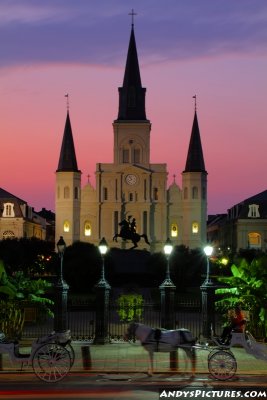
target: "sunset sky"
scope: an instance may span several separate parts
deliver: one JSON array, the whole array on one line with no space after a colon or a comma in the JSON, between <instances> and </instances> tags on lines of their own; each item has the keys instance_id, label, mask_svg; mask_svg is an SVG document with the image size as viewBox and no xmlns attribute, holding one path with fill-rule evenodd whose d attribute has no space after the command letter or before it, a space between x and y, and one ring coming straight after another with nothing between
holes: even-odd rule
<instances>
[{"instance_id":1,"label":"sunset sky","mask_svg":"<svg viewBox=\"0 0 267 400\"><path fill-rule=\"evenodd\" d=\"M55 177L66 116L66 102L65 93L69 93L70 115L78 163L84 186L89 176L93 184L96 162L113 162L113 136L112 123L118 113L118 88L122 84L132 18L128 15L133 7L137 15L134 21L136 39L143 87L147 88L146 103L147 117L152 122L151 143L151 163L167 163L170 184L175 173L177 183L181 185L181 173L184 169L194 114L193 95L197 94L197 112L208 179L208 212L213 214L225 212L233 205L267 188L267 0L261 0L22 0L0 0L0 132L1 138L0 187L25 200L38 211L43 207L54 210Z\"/></svg>"}]
</instances>

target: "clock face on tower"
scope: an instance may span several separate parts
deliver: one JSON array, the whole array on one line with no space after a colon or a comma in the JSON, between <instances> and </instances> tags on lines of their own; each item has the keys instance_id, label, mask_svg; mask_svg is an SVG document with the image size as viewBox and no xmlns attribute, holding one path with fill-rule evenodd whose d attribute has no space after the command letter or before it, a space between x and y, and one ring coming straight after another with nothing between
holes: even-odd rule
<instances>
[{"instance_id":1,"label":"clock face on tower","mask_svg":"<svg viewBox=\"0 0 267 400\"><path fill-rule=\"evenodd\" d=\"M127 184L130 185L132 185L136 184L137 180L137 179L136 175L132 174L128 174L125 179Z\"/></svg>"}]
</instances>

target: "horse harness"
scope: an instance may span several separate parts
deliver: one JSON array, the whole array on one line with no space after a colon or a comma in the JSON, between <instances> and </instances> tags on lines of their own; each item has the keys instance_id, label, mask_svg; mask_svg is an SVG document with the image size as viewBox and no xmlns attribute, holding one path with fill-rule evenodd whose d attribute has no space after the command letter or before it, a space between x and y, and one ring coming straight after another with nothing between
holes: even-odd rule
<instances>
[{"instance_id":1,"label":"horse harness","mask_svg":"<svg viewBox=\"0 0 267 400\"><path fill-rule=\"evenodd\" d=\"M155 351L159 353L159 344L161 343L165 343L163 336L164 336L165 329L162 330L158 328L154 329L152 329L151 333L148 335L143 345L151 344L156 343L156 347ZM188 337L188 330L179 329L179 333L181 342L181 344L193 344L195 343L195 339L190 337Z\"/></svg>"}]
</instances>

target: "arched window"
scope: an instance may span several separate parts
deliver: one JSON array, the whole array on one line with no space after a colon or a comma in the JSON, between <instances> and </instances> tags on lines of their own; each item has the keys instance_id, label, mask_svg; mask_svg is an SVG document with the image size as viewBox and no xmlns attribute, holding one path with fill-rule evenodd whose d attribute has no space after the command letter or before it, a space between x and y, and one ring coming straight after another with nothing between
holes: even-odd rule
<instances>
[{"instance_id":1,"label":"arched window","mask_svg":"<svg viewBox=\"0 0 267 400\"><path fill-rule=\"evenodd\" d=\"M199 230L199 224L197 222L193 222L192 225L192 232L193 234L197 234Z\"/></svg>"},{"instance_id":2,"label":"arched window","mask_svg":"<svg viewBox=\"0 0 267 400\"><path fill-rule=\"evenodd\" d=\"M106 200L104 201L108 200L108 191L107 187L104 187L103 190L103 200Z\"/></svg>"},{"instance_id":3,"label":"arched window","mask_svg":"<svg viewBox=\"0 0 267 400\"><path fill-rule=\"evenodd\" d=\"M188 189L186 186L184 189L184 199L188 199Z\"/></svg>"},{"instance_id":4,"label":"arched window","mask_svg":"<svg viewBox=\"0 0 267 400\"><path fill-rule=\"evenodd\" d=\"M147 211L144 211L143 214L143 233L147 234L148 232L148 216Z\"/></svg>"},{"instance_id":5,"label":"arched window","mask_svg":"<svg viewBox=\"0 0 267 400\"><path fill-rule=\"evenodd\" d=\"M132 161L136 164L138 164L142 161L139 160L141 159L140 155L141 153L139 148L134 148L133 156L134 160Z\"/></svg>"},{"instance_id":6,"label":"arched window","mask_svg":"<svg viewBox=\"0 0 267 400\"><path fill-rule=\"evenodd\" d=\"M60 186L58 186L57 189L57 197L59 200L60 196Z\"/></svg>"},{"instance_id":7,"label":"arched window","mask_svg":"<svg viewBox=\"0 0 267 400\"><path fill-rule=\"evenodd\" d=\"M155 201L158 201L158 188L154 188L153 191L153 197Z\"/></svg>"},{"instance_id":8,"label":"arched window","mask_svg":"<svg viewBox=\"0 0 267 400\"><path fill-rule=\"evenodd\" d=\"M178 228L177 224L173 223L171 226L171 237L177 237L178 235Z\"/></svg>"},{"instance_id":9,"label":"arched window","mask_svg":"<svg viewBox=\"0 0 267 400\"><path fill-rule=\"evenodd\" d=\"M261 248L261 235L258 233L254 232L250 232L248 235L248 242L249 248L257 248L257 249Z\"/></svg>"},{"instance_id":10,"label":"arched window","mask_svg":"<svg viewBox=\"0 0 267 400\"><path fill-rule=\"evenodd\" d=\"M198 189L195 185L192 189L192 199L197 199L198 197Z\"/></svg>"},{"instance_id":11,"label":"arched window","mask_svg":"<svg viewBox=\"0 0 267 400\"><path fill-rule=\"evenodd\" d=\"M130 161L130 153L128 148L123 148L122 151L122 162L125 163L129 163Z\"/></svg>"},{"instance_id":12,"label":"arched window","mask_svg":"<svg viewBox=\"0 0 267 400\"><path fill-rule=\"evenodd\" d=\"M15 238L15 236L14 232L9 230L10 231L4 231L3 234L3 239Z\"/></svg>"},{"instance_id":13,"label":"arched window","mask_svg":"<svg viewBox=\"0 0 267 400\"><path fill-rule=\"evenodd\" d=\"M69 221L65 220L67 221L64 221L63 228L64 232L69 232L70 230L70 225Z\"/></svg>"},{"instance_id":14,"label":"arched window","mask_svg":"<svg viewBox=\"0 0 267 400\"><path fill-rule=\"evenodd\" d=\"M91 236L92 234L92 230L91 225L87 220L84 225L84 235L87 236Z\"/></svg>"},{"instance_id":15,"label":"arched window","mask_svg":"<svg viewBox=\"0 0 267 400\"><path fill-rule=\"evenodd\" d=\"M64 199L68 199L70 196L70 190L68 186L65 186L64 189Z\"/></svg>"},{"instance_id":16,"label":"arched window","mask_svg":"<svg viewBox=\"0 0 267 400\"><path fill-rule=\"evenodd\" d=\"M79 189L80 188L76 187L74 189L74 199L78 199L79 197Z\"/></svg>"}]
</instances>

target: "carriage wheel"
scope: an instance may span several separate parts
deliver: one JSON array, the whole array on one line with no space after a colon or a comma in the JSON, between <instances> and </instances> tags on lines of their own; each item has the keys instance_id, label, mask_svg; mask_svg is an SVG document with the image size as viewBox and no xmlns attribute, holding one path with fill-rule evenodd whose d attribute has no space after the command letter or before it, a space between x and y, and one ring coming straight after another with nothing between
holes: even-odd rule
<instances>
[{"instance_id":1,"label":"carriage wheel","mask_svg":"<svg viewBox=\"0 0 267 400\"><path fill-rule=\"evenodd\" d=\"M59 344L53 343L48 343L41 346L35 351L32 362L33 369L37 377L42 380L48 382L55 382L60 380L64 378L68 373L71 367L71 359L69 351L63 346Z\"/></svg>"},{"instance_id":2,"label":"carriage wheel","mask_svg":"<svg viewBox=\"0 0 267 400\"><path fill-rule=\"evenodd\" d=\"M230 379L234 376L236 372L237 366L236 360L232 352L228 351L220 350L214 352L209 356L208 361L208 366L210 374L216 379L221 380L226 380Z\"/></svg>"},{"instance_id":3,"label":"carriage wheel","mask_svg":"<svg viewBox=\"0 0 267 400\"><path fill-rule=\"evenodd\" d=\"M64 346L65 348L69 353L70 358L71 362L71 367L73 366L75 359L75 353L73 348L71 344L69 343L68 343Z\"/></svg>"},{"instance_id":4,"label":"carriage wheel","mask_svg":"<svg viewBox=\"0 0 267 400\"><path fill-rule=\"evenodd\" d=\"M208 355L208 363L210 359L213 355L214 354L217 352L218 352L218 350L220 349L216 348L212 350L211 350Z\"/></svg>"}]
</instances>

